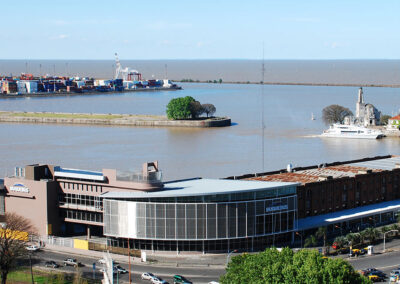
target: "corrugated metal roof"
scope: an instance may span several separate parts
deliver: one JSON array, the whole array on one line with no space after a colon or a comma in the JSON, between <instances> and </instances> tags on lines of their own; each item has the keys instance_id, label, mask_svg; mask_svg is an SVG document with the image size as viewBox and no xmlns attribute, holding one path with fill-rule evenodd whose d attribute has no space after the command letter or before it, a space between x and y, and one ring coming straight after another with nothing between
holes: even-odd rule
<instances>
[{"instance_id":1,"label":"corrugated metal roof","mask_svg":"<svg viewBox=\"0 0 400 284\"><path fill-rule=\"evenodd\" d=\"M400 164L400 156L395 156L390 158L384 159L373 160L364 162L356 163L351 164L351 165L356 166L363 167L371 169L390 170L394 170L392 169L396 168L396 164Z\"/></svg>"},{"instance_id":2,"label":"corrugated metal roof","mask_svg":"<svg viewBox=\"0 0 400 284\"><path fill-rule=\"evenodd\" d=\"M248 178L246 180L270 181L291 182L299 182L303 184L320 181L321 178L332 177L333 179L347 177L354 177L355 175L365 173L365 171L370 170L374 172L378 172L386 170L392 170L396 168L396 164L400 164L400 157L394 157L367 161L363 162L343 164L339 165L323 167L317 167L309 169L292 172L286 172L275 174L261 176Z\"/></svg>"}]
</instances>

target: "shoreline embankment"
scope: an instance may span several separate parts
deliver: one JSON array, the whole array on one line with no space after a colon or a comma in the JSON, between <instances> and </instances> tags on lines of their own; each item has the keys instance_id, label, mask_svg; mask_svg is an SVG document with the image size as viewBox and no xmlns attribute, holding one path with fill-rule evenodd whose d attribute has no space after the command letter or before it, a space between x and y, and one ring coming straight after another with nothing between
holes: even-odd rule
<instances>
[{"instance_id":1,"label":"shoreline embankment","mask_svg":"<svg viewBox=\"0 0 400 284\"><path fill-rule=\"evenodd\" d=\"M400 88L400 84L388 84L366 83L322 83L300 82L264 82L263 85L273 85L296 86L323 86L346 87L372 87L393 88ZM192 81L184 80L174 80L174 82L183 83L193 83L224 84L234 84L253 85L251 84L261 85L261 82L253 82L247 81L249 82L233 81L226 81L220 82L207 80L209 81L191 80Z\"/></svg>"},{"instance_id":2,"label":"shoreline embankment","mask_svg":"<svg viewBox=\"0 0 400 284\"><path fill-rule=\"evenodd\" d=\"M190 127L199 128L220 127L231 126L231 119L228 117L218 117L184 120L169 120L166 116L146 115L118 114L102 114L80 113L67 113L45 112L12 112L0 111L0 123L23 123L46 124L86 125L101 126L114 126L145 127Z\"/></svg>"}]
</instances>

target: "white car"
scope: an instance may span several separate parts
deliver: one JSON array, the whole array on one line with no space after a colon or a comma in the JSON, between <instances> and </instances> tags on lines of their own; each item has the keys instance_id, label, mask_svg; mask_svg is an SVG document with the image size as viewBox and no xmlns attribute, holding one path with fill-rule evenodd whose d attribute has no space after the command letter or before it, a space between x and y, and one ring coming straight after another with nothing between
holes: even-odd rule
<instances>
[{"instance_id":1,"label":"white car","mask_svg":"<svg viewBox=\"0 0 400 284\"><path fill-rule=\"evenodd\" d=\"M212 281L207 284L219 284L219 282L213 281Z\"/></svg>"},{"instance_id":2,"label":"white car","mask_svg":"<svg viewBox=\"0 0 400 284\"><path fill-rule=\"evenodd\" d=\"M163 284L167 283L166 281L158 277L154 276L151 280L152 283L155 284Z\"/></svg>"},{"instance_id":3,"label":"white car","mask_svg":"<svg viewBox=\"0 0 400 284\"><path fill-rule=\"evenodd\" d=\"M149 272L144 272L143 274L142 272L141 279L146 280L151 280L156 277L155 275Z\"/></svg>"},{"instance_id":4,"label":"white car","mask_svg":"<svg viewBox=\"0 0 400 284\"><path fill-rule=\"evenodd\" d=\"M35 245L29 245L31 246L27 246L26 249L29 251L37 251L41 248L39 246Z\"/></svg>"}]
</instances>

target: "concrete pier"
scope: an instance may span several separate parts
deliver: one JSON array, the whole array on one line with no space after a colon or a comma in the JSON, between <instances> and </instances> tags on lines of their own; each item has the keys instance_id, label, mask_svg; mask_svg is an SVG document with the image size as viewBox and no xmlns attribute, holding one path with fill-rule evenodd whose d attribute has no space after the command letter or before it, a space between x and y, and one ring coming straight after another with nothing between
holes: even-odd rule
<instances>
[{"instance_id":1,"label":"concrete pier","mask_svg":"<svg viewBox=\"0 0 400 284\"><path fill-rule=\"evenodd\" d=\"M159 127L194 127L198 128L217 127L231 126L231 119L228 117L221 117L205 118L193 120L169 120L166 116L144 115L120 114L101 114L79 113L65 113L43 112L6 112L2 111L0 114L0 122L5 123L28 123L63 124L94 125L125 126Z\"/></svg>"}]
</instances>

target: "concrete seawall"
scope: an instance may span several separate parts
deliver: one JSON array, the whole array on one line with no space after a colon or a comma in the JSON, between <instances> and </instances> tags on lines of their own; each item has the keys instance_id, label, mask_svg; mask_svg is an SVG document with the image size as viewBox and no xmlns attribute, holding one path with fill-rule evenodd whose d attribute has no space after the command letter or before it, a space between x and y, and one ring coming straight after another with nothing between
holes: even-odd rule
<instances>
[{"instance_id":1,"label":"concrete seawall","mask_svg":"<svg viewBox=\"0 0 400 284\"><path fill-rule=\"evenodd\" d=\"M10 123L59 124L95 125L124 126L158 127L194 127L198 128L219 127L231 126L231 119L228 117L219 117L197 120L169 120L164 116L156 116L117 114L91 114L55 113L43 112L37 113L34 112L30 113L4 112L0 112L0 122L5 123Z\"/></svg>"}]
</instances>

